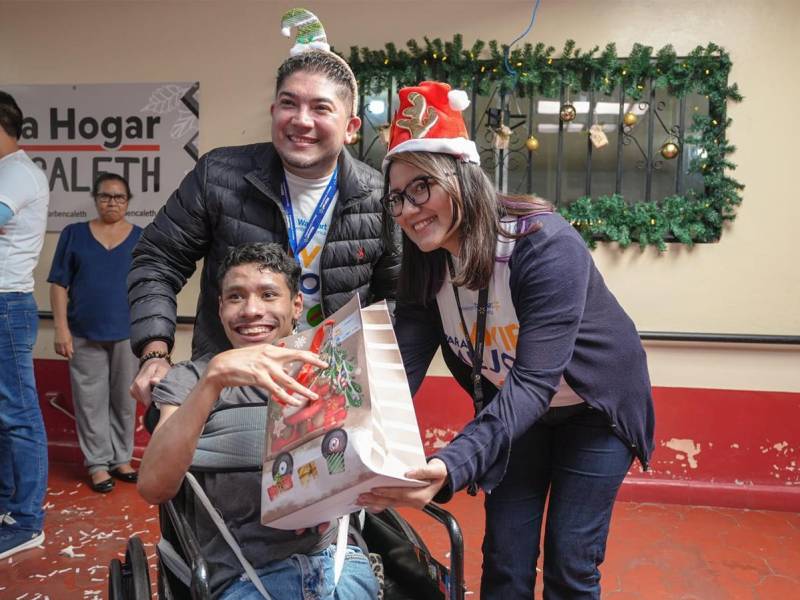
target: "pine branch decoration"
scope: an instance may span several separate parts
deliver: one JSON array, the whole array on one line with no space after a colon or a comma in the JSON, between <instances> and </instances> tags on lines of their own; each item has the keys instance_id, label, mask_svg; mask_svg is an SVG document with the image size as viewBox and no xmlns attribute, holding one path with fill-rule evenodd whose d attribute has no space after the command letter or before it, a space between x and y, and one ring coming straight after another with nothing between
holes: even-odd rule
<instances>
[{"instance_id":1,"label":"pine branch decoration","mask_svg":"<svg viewBox=\"0 0 800 600\"><path fill-rule=\"evenodd\" d=\"M620 58L615 44L609 43L601 51L598 46L584 52L568 39L559 53L553 46L524 44L509 51L509 61L516 73L509 73L504 66L505 47L494 41L477 40L470 46L465 46L461 35L457 33L450 42L424 37L422 43L409 39L404 50L387 43L384 49L350 48L349 62L366 94L417 84L426 79L445 81L456 87L487 96L497 84L521 98L533 93L547 97L559 97L562 87L570 92L591 91L609 94L620 87L628 100L639 100L650 83L678 98L694 93L708 97L709 115L722 115L718 118L695 115L685 143L697 145L703 157L690 162L689 172L701 174L705 191L703 195L668 196L657 202L630 202L617 195L580 198L558 211L578 229L591 248L599 241L614 241L625 247L636 241L641 246L654 245L663 251L669 239L688 244L718 240L726 222L733 220L744 186L728 174L736 167L728 158L734 149L725 136L730 123L726 109L727 103L742 101L738 85L728 83L732 62L726 51L715 43L697 47L681 58L670 44L656 50L651 46L635 44L626 58Z\"/></svg>"}]
</instances>

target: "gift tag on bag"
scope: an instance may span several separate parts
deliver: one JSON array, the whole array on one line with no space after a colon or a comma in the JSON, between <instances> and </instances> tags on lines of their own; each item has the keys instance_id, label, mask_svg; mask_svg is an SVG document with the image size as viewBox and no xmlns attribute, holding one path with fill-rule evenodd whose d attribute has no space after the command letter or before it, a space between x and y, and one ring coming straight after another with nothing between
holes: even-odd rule
<instances>
[{"instance_id":1,"label":"gift tag on bag","mask_svg":"<svg viewBox=\"0 0 800 600\"><path fill-rule=\"evenodd\" d=\"M602 125L595 124L590 127L589 132L590 139L593 146L598 149L599 149L609 144L608 139L603 130Z\"/></svg>"}]
</instances>

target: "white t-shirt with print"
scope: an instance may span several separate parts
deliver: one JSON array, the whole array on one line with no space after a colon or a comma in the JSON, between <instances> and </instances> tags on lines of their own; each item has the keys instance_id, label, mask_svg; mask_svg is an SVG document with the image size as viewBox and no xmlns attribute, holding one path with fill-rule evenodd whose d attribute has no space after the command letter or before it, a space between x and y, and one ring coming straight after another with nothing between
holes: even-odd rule
<instances>
[{"instance_id":1,"label":"white t-shirt with print","mask_svg":"<svg viewBox=\"0 0 800 600\"><path fill-rule=\"evenodd\" d=\"M338 197L337 190L314 236L300 253L297 258L302 268L300 283L300 290L303 294L303 312L298 322L298 330L301 331L319 324L322 320L320 265L320 258ZM302 237L310 219L328 185L331 175L318 179L307 179L285 172L286 181L292 203L295 225L295 239L299 241Z\"/></svg>"},{"instance_id":2,"label":"white t-shirt with print","mask_svg":"<svg viewBox=\"0 0 800 600\"><path fill-rule=\"evenodd\" d=\"M482 369L482 375L491 381L497 388L501 388L515 361L519 328L519 322L511 297L509 260L516 241L500 236L496 248L496 261L489 288ZM465 363L471 367L470 351L463 332L463 328L450 277L448 272L444 283L437 294L437 302L446 339L452 351ZM477 331L478 290L458 289L460 303L473 347ZM566 382L562 376L558 390L551 402L550 407L579 404L583 401ZM502 227L509 232L516 229L516 218L504 218Z\"/></svg>"},{"instance_id":3,"label":"white t-shirt with print","mask_svg":"<svg viewBox=\"0 0 800 600\"><path fill-rule=\"evenodd\" d=\"M0 201L8 206L13 213L13 217L3 226L4 233L0 234L0 292L32 292L34 288L33 271L37 264L42 247L47 223L49 196L49 186L45 174L28 156L22 149L0 158Z\"/></svg>"}]
</instances>

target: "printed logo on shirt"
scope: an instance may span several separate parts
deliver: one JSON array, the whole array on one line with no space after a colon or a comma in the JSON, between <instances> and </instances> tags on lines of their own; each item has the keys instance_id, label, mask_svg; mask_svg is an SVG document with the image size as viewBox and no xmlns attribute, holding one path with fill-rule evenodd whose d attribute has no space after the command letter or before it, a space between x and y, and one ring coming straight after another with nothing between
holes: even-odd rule
<instances>
[{"instance_id":1,"label":"printed logo on shirt","mask_svg":"<svg viewBox=\"0 0 800 600\"><path fill-rule=\"evenodd\" d=\"M321 304L316 304L309 309L306 313L306 320L310 327L314 327L320 324L323 320L323 313Z\"/></svg>"},{"instance_id":2,"label":"printed logo on shirt","mask_svg":"<svg viewBox=\"0 0 800 600\"><path fill-rule=\"evenodd\" d=\"M319 274L319 260L322 248L321 244L312 243L301 251L299 257L302 269L299 284L300 291L303 295L304 315L301 319L302 324L312 328L322 321L323 316L321 302L321 280ZM301 329L307 328L302 325Z\"/></svg>"},{"instance_id":3,"label":"printed logo on shirt","mask_svg":"<svg viewBox=\"0 0 800 600\"><path fill-rule=\"evenodd\" d=\"M505 375L513 366L515 359L515 351L518 338L519 326L515 321L504 325L487 325L484 338L483 370L485 375L497 384L502 385ZM467 364L471 364L469 353L469 345L463 335L447 335L446 339L454 353ZM477 335L477 324L473 323L469 341L474 345Z\"/></svg>"}]
</instances>

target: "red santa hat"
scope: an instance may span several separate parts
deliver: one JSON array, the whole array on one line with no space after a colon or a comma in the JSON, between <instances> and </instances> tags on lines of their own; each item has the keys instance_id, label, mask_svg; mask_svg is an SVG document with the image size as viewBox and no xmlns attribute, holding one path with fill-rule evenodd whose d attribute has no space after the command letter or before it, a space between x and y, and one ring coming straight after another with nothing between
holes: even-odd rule
<instances>
[{"instance_id":1,"label":"red santa hat","mask_svg":"<svg viewBox=\"0 0 800 600\"><path fill-rule=\"evenodd\" d=\"M470 102L466 92L459 90L454 90L446 83L427 81L416 86L399 89L399 106L392 121L387 154L383 162L383 170L387 167L392 155L403 152L426 152L450 154L465 162L480 164L480 160L476 145L469 137L461 112L469 106Z\"/></svg>"}]
</instances>

